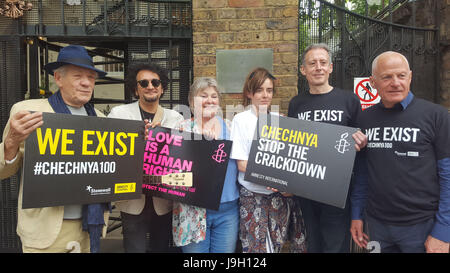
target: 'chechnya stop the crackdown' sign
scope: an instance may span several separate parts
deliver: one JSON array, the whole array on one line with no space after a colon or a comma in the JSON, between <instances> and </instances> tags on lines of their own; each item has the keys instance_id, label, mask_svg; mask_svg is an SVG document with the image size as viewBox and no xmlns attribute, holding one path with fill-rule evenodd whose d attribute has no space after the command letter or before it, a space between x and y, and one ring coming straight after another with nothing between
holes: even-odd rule
<instances>
[{"instance_id":1,"label":"'chechnya stop the crackdown' sign","mask_svg":"<svg viewBox=\"0 0 450 273\"><path fill-rule=\"evenodd\" d=\"M268 186L306 198L342 208L345 207L355 156L354 142L352 135L357 129L349 127L271 115L260 116L253 140L244 180Z\"/></svg>"}]
</instances>

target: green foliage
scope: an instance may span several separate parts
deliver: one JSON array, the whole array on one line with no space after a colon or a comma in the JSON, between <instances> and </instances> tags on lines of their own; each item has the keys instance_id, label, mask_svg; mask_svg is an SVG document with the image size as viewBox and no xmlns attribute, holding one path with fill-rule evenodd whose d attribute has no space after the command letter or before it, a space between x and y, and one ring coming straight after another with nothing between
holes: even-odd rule
<instances>
[{"instance_id":1,"label":"green foliage","mask_svg":"<svg viewBox=\"0 0 450 273\"><path fill-rule=\"evenodd\" d=\"M306 47L310 44L310 40L309 38L311 31L311 26L307 24L300 24L299 27L299 51L300 53L303 52Z\"/></svg>"},{"instance_id":2,"label":"green foliage","mask_svg":"<svg viewBox=\"0 0 450 273\"><path fill-rule=\"evenodd\" d=\"M300 57L304 50L309 44L317 42L324 42L332 45L339 41L333 40L329 40L333 37L340 37L340 25L344 19L344 13L335 9L329 8L323 8L321 11L321 29L319 29L319 12L320 2L316 0L300 0L299 33L299 51ZM336 5L341 6L348 10L361 15L366 16L366 0L324 0ZM351 32L361 30L361 19L353 16L347 17L346 26L347 30ZM373 17L379 13L382 9L383 1L389 1L387 0L380 0L380 4L373 4L368 6L367 17ZM322 41L317 40L319 31L322 31Z\"/></svg>"},{"instance_id":3,"label":"green foliage","mask_svg":"<svg viewBox=\"0 0 450 273\"><path fill-rule=\"evenodd\" d=\"M335 0L335 4L346 8L349 10L358 14L366 16L366 0ZM381 11L384 1L389 1L387 0L380 0L378 4L374 4L368 5L368 14L367 12L368 17L373 17Z\"/></svg>"}]
</instances>

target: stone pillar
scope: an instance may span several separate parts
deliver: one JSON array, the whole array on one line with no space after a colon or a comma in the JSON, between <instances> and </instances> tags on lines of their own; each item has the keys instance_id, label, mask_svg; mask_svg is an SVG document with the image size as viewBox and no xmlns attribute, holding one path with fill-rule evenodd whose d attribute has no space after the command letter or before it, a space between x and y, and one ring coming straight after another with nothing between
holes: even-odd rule
<instances>
[{"instance_id":1,"label":"stone pillar","mask_svg":"<svg viewBox=\"0 0 450 273\"><path fill-rule=\"evenodd\" d=\"M273 105L279 105L281 112L287 113L288 103L291 98L297 94L298 48L298 0L193 0L193 42L194 78L205 76L216 77L216 50L244 49L273 48L273 74L278 79L277 86L277 92L273 100ZM242 104L242 94L224 94L223 105L235 105Z\"/></svg>"}]
</instances>

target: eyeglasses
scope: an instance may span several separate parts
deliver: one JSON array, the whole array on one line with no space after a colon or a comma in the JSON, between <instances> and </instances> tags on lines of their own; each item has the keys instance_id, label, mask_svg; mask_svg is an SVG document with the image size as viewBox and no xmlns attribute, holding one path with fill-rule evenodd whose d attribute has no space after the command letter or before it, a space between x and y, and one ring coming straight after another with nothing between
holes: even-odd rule
<instances>
[{"instance_id":1,"label":"eyeglasses","mask_svg":"<svg viewBox=\"0 0 450 273\"><path fill-rule=\"evenodd\" d=\"M152 86L156 88L160 86L161 84L161 80L156 79L152 79L149 83L149 80L145 79L143 80L137 81L142 88L146 88L148 87L150 82L151 82Z\"/></svg>"}]
</instances>

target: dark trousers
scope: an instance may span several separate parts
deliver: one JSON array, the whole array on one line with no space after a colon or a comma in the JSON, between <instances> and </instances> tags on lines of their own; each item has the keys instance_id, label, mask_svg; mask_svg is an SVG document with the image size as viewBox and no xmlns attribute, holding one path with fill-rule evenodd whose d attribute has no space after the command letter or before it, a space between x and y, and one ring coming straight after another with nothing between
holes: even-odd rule
<instances>
[{"instance_id":1,"label":"dark trousers","mask_svg":"<svg viewBox=\"0 0 450 273\"><path fill-rule=\"evenodd\" d=\"M308 253L348 253L350 248L350 213L348 203L345 209L343 209L317 202L308 199L297 197L300 203L306 231L306 247Z\"/></svg>"},{"instance_id":2,"label":"dark trousers","mask_svg":"<svg viewBox=\"0 0 450 273\"><path fill-rule=\"evenodd\" d=\"M370 241L374 241L379 243L381 248L381 253L425 253L425 248L424 244L434 225L435 220L433 218L414 225L402 226L388 225L368 215L366 219L368 227L368 233Z\"/></svg>"},{"instance_id":3,"label":"dark trousers","mask_svg":"<svg viewBox=\"0 0 450 273\"><path fill-rule=\"evenodd\" d=\"M144 208L140 215L134 215L122 212L121 212L123 236L123 244L126 253L168 253L181 252L180 249L172 246L172 214L171 212L161 216L158 216L154 210L152 198L146 195L146 203Z\"/></svg>"}]
</instances>

